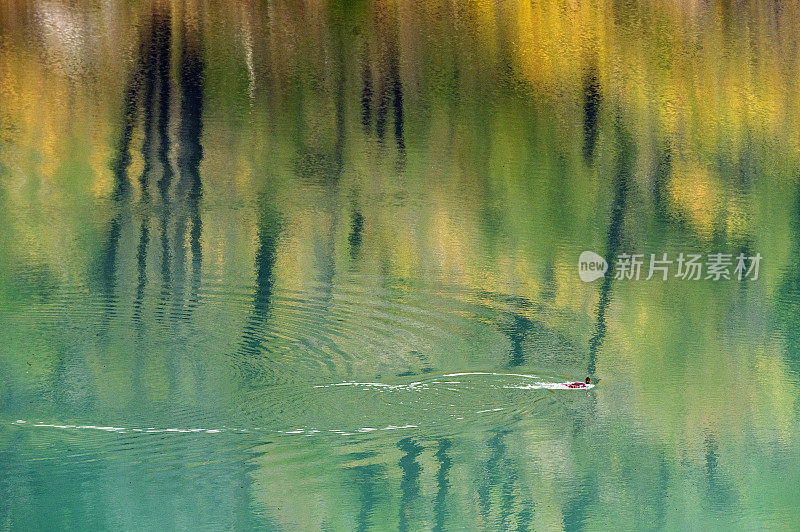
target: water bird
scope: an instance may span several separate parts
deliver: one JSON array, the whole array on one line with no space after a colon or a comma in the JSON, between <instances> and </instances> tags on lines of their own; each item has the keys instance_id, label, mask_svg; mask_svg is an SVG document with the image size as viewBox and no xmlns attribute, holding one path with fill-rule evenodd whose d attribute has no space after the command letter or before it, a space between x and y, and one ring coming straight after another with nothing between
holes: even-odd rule
<instances>
[{"instance_id":1,"label":"water bird","mask_svg":"<svg viewBox=\"0 0 800 532\"><path fill-rule=\"evenodd\" d=\"M587 376L584 382L579 382L567 383L566 386L568 388L586 388L590 383L590 377Z\"/></svg>"}]
</instances>

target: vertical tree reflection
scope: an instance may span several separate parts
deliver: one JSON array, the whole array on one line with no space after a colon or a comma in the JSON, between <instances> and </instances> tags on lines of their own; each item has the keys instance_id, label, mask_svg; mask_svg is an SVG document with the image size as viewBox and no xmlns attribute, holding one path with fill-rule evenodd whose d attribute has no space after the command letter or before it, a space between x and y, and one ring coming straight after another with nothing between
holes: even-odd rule
<instances>
[{"instance_id":1,"label":"vertical tree reflection","mask_svg":"<svg viewBox=\"0 0 800 532\"><path fill-rule=\"evenodd\" d=\"M449 475L452 461L448 454L452 444L449 439L444 438L439 441L439 447L434 456L438 460L440 465L436 477L436 481L437 489L434 501L434 513L435 523L433 528L434 532L440 532L445 530L447 511L447 499L450 483Z\"/></svg>"},{"instance_id":2,"label":"vertical tree reflection","mask_svg":"<svg viewBox=\"0 0 800 532\"><path fill-rule=\"evenodd\" d=\"M350 232L348 236L349 250L351 260L357 260L361 247L363 234L364 216L354 203L351 217Z\"/></svg>"},{"instance_id":3,"label":"vertical tree reflection","mask_svg":"<svg viewBox=\"0 0 800 532\"><path fill-rule=\"evenodd\" d=\"M112 199L113 213L101 259L101 284L103 292L106 324L115 311L115 293L119 247L132 192L129 170L132 161L131 146L140 99L144 115L142 153L144 163L142 172L138 179L142 194L142 203L147 204L149 200L149 176L153 167L153 156L152 152L154 112L153 102L157 85L160 89L162 101L165 93L168 101L168 84L169 62L171 25L167 11L153 3L151 8L150 19L143 27L136 57L125 92L119 140L111 165L113 181ZM137 250L137 297L135 303L135 320L141 317L141 303L146 282L145 258L149 233L145 219L140 227L140 238ZM168 104L162 107L159 123L167 119ZM166 127L159 127L162 143L167 142Z\"/></svg>"},{"instance_id":4,"label":"vertical tree reflection","mask_svg":"<svg viewBox=\"0 0 800 532\"><path fill-rule=\"evenodd\" d=\"M170 157L171 143L169 134L171 98L172 19L169 7L154 1L142 30L137 56L125 96L120 137L111 166L114 185L112 196L113 213L101 259L100 277L105 306L106 323L114 313L116 279L121 238L125 228L132 190L128 172L132 158L130 149L138 110L141 105L143 139L141 147L143 166L137 181L141 192L136 253L136 288L133 305L133 319L138 328L142 326L145 296L148 282L147 256L151 240L150 220L152 179L158 166L162 172L156 182L159 200L159 236L161 251L161 288L156 307L156 320L164 322L167 302L172 295L174 305L171 317L185 317L197 303L202 265L202 221L200 211L202 185L199 167L202 157L203 70L201 30L198 18L189 12L181 18L181 29L179 81L181 92L177 163L180 176L175 192L175 198L171 197L173 173ZM184 305L185 245L187 234L191 256L191 285L188 305ZM175 233L171 240L169 232L173 225ZM177 213L173 224L173 212Z\"/></svg>"},{"instance_id":5,"label":"vertical tree reflection","mask_svg":"<svg viewBox=\"0 0 800 532\"><path fill-rule=\"evenodd\" d=\"M597 75L597 71L595 66L591 65L586 70L583 81L584 111L584 122L583 126L584 132L583 155L587 164L591 163L594 157L594 154L598 131L598 116L601 99L600 84Z\"/></svg>"},{"instance_id":6,"label":"vertical tree reflection","mask_svg":"<svg viewBox=\"0 0 800 532\"><path fill-rule=\"evenodd\" d=\"M655 214L658 221L662 222L667 220L668 216L668 193L667 188L672 170L672 164L671 149L669 141L665 140L660 143L656 157L656 164L655 173L653 179L653 202Z\"/></svg>"},{"instance_id":7,"label":"vertical tree reflection","mask_svg":"<svg viewBox=\"0 0 800 532\"><path fill-rule=\"evenodd\" d=\"M159 2L153 2L140 30L137 52L125 90L120 135L111 165L113 184L111 201L113 210L104 246L100 256L100 273L103 308L101 331L106 332L112 318L117 315L118 299L116 285L120 267L120 258L126 249L135 249L135 263L136 279L132 318L137 334L136 354L132 377L133 389L140 391L144 360L142 356L144 349L141 343L144 339L143 310L148 280L147 261L150 233L151 178L157 165L162 164L165 176L170 173L168 125L169 121L171 28L169 9ZM141 153L143 165L137 180L140 192L138 215L138 224L134 224L131 208L133 190L129 171L132 161L131 146L139 113L143 117ZM69 372L79 361L68 361L58 376L57 387L70 382ZM136 245L127 247L123 237L130 230L138 233ZM86 391L93 389L83 383L80 388Z\"/></svg>"},{"instance_id":8,"label":"vertical tree reflection","mask_svg":"<svg viewBox=\"0 0 800 532\"><path fill-rule=\"evenodd\" d=\"M256 366L256 357L264 351L266 343L269 339L267 327L271 310L274 282L274 270L277 254L277 248L281 227L281 217L275 206L275 188L264 170L260 171L264 182L262 190L257 193L256 212L257 217L256 228L257 245L254 263L254 287L252 297L252 308L241 333L235 356L235 363L245 381L254 382L263 379L262 366ZM266 71L263 78L266 82L270 78L270 73ZM252 98L256 97L255 77ZM270 35L268 31L263 37L269 42ZM257 51L254 45L252 53ZM264 164L265 170L270 165Z\"/></svg>"},{"instance_id":9,"label":"vertical tree reflection","mask_svg":"<svg viewBox=\"0 0 800 532\"><path fill-rule=\"evenodd\" d=\"M100 288L103 299L103 328L107 327L108 322L115 311L115 294L119 243L122 231L123 219L127 211L131 188L128 171L132 160L130 150L136 119L136 108L142 81L144 67L147 57L147 48L143 45L139 49L140 54L136 61L125 92L119 137L111 165L113 184L111 199L112 207L112 215L100 258L99 271Z\"/></svg>"},{"instance_id":10,"label":"vertical tree reflection","mask_svg":"<svg viewBox=\"0 0 800 532\"><path fill-rule=\"evenodd\" d=\"M365 44L362 56L362 70L361 113L361 120L364 131L369 134L372 124L372 117L373 79L369 49L368 45Z\"/></svg>"},{"instance_id":11,"label":"vertical tree reflection","mask_svg":"<svg viewBox=\"0 0 800 532\"><path fill-rule=\"evenodd\" d=\"M374 7L376 11L375 25L379 40L378 44L379 64L378 96L376 114L376 133L380 143L385 140L390 105L393 110L393 126L394 136L397 148L402 156L405 152L404 125L404 111L403 88L400 76L400 59L397 29L397 15L395 7L379 2Z\"/></svg>"},{"instance_id":12,"label":"vertical tree reflection","mask_svg":"<svg viewBox=\"0 0 800 532\"><path fill-rule=\"evenodd\" d=\"M265 327L270 313L271 300L273 295L274 269L278 239L280 230L280 218L278 212L273 208L271 194L269 189L260 195L258 205L258 217L257 234L258 244L255 261L255 287L253 297L253 308L249 319L243 330L239 351L243 354L253 356L259 354L263 349L263 345L267 338Z\"/></svg>"},{"instance_id":13,"label":"vertical tree reflection","mask_svg":"<svg viewBox=\"0 0 800 532\"><path fill-rule=\"evenodd\" d=\"M589 357L587 375L595 377L598 352L604 341L606 332L606 313L610 304L612 295L613 274L611 270L622 243L629 188L631 184L635 153L635 145L620 117L616 117L613 128L616 153L613 169L613 187L614 195L612 201L609 226L606 235L605 256L609 264L609 271L603 279L600 289L595 331L589 342ZM587 517L587 511L598 498L599 482L597 469L590 468L589 472L581 481L583 489L565 502L564 509L564 521L567 528L584 528ZM574 425L576 433L584 431L586 426L583 420L575 418ZM594 407L593 401L587 415L592 415Z\"/></svg>"},{"instance_id":14,"label":"vertical tree reflection","mask_svg":"<svg viewBox=\"0 0 800 532\"><path fill-rule=\"evenodd\" d=\"M398 530L403 531L409 530L409 522L413 508L414 502L419 498L420 492L419 479L421 471L421 467L417 461L418 458L424 449L411 438L404 438L398 442L397 447L404 453L398 463L402 473L400 488L400 504Z\"/></svg>"},{"instance_id":15,"label":"vertical tree reflection","mask_svg":"<svg viewBox=\"0 0 800 532\"><path fill-rule=\"evenodd\" d=\"M153 5L150 23L150 32L143 46L147 50L145 64L143 69L145 81L143 108L144 118L142 152L144 165L139 180L141 191L141 219L137 249L137 286L134 304L134 320L139 328L142 324L142 310L147 281L147 252L150 240L150 179L157 161L165 174L171 171L168 155L170 143L168 131L170 86L171 19L168 10ZM158 138L158 145L154 146L154 136ZM155 104L157 95L159 105Z\"/></svg>"},{"instance_id":16,"label":"vertical tree reflection","mask_svg":"<svg viewBox=\"0 0 800 532\"><path fill-rule=\"evenodd\" d=\"M507 335L510 341L509 359L508 364L511 367L517 367L523 365L525 362L524 342L529 333L534 329L536 325L531 319L524 315L526 308L530 306L530 303L521 298L515 298L518 309L516 311L509 313L510 323L501 326L501 330Z\"/></svg>"},{"instance_id":17,"label":"vertical tree reflection","mask_svg":"<svg viewBox=\"0 0 800 532\"><path fill-rule=\"evenodd\" d=\"M533 513L533 502L526 497L521 498L521 493L518 485L519 477L517 468L512 460L507 456L508 452L505 438L511 432L507 430L498 430L488 439L489 455L485 465L483 479L478 489L478 503L484 526L504 530L510 529L513 522L516 522L518 528L525 528L529 523Z\"/></svg>"},{"instance_id":18,"label":"vertical tree reflection","mask_svg":"<svg viewBox=\"0 0 800 532\"><path fill-rule=\"evenodd\" d=\"M598 304L595 332L589 342L589 360L587 370L589 376L594 377L596 369L597 353L603 342L606 331L606 320L605 315L611 299L611 291L613 279L613 275L610 270L618 253L622 239L625 213L634 159L635 145L618 117L614 123L615 143L617 152L614 169L614 178L613 185L614 195L612 204L610 221L606 237L605 257L609 264L609 271L605 276L600 287L600 296Z\"/></svg>"},{"instance_id":19,"label":"vertical tree reflection","mask_svg":"<svg viewBox=\"0 0 800 532\"><path fill-rule=\"evenodd\" d=\"M373 463L365 465L361 464L352 467L353 480L358 492L360 507L356 517L357 531L362 532L372 529L376 525L372 521L372 516L381 498L379 494L387 492L388 488L385 481L386 469L382 464ZM371 452L351 453L351 459L360 460L373 458L376 453Z\"/></svg>"},{"instance_id":20,"label":"vertical tree reflection","mask_svg":"<svg viewBox=\"0 0 800 532\"><path fill-rule=\"evenodd\" d=\"M177 192L180 209L180 214L176 222L175 255L176 288L173 314L177 317L188 318L197 302L202 264L202 221L200 215L200 203L202 195L202 185L199 168L203 155L203 149L200 141L203 128L202 120L203 104L203 64L200 20L190 16L184 16L181 21L180 86L182 90L178 136L179 144L177 162L179 177ZM191 254L191 274L189 302L184 312L185 241L186 239L187 221L190 226L189 235L189 250Z\"/></svg>"},{"instance_id":21,"label":"vertical tree reflection","mask_svg":"<svg viewBox=\"0 0 800 532\"><path fill-rule=\"evenodd\" d=\"M169 223L169 190L171 185L173 173L172 167L169 157L171 142L169 133L171 86L170 70L171 66L171 41L172 23L169 13L165 12L162 17L161 45L158 57L158 75L160 96L158 101L159 113L157 124L159 139L157 158L161 167L161 174L157 182L160 201L159 226L159 241L161 249L161 292L157 309L157 316L163 316L164 303L170 284L169 264L171 255L167 235L167 230Z\"/></svg>"},{"instance_id":22,"label":"vertical tree reflection","mask_svg":"<svg viewBox=\"0 0 800 532\"><path fill-rule=\"evenodd\" d=\"M735 502L736 496L735 491L728 481L717 471L718 465L718 445L713 435L708 435L705 442L706 450L705 456L707 485L707 494L708 500L712 507L718 509L729 507Z\"/></svg>"}]
</instances>

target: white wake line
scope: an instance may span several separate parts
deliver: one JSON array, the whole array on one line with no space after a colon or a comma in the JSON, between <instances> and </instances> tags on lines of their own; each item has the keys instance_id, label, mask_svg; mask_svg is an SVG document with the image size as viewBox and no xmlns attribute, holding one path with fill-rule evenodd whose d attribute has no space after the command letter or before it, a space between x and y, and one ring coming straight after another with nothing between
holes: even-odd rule
<instances>
[{"instance_id":1,"label":"white wake line","mask_svg":"<svg viewBox=\"0 0 800 532\"><path fill-rule=\"evenodd\" d=\"M432 380L430 381L418 381L406 384L393 384L369 382L359 382L351 381L336 383L319 385L315 385L314 388L325 388L343 386L359 386L367 388L377 388L389 390L410 390L417 391L429 388L430 385L439 384L460 384L460 381L442 381ZM572 382L563 382L543 381L539 380L536 382L519 385L506 385L502 387L506 389L515 389L528 390L539 389L562 390L585 390L593 388L595 384L589 384L584 386L573 388L567 386ZM533 375L510 373L486 372L460 372L458 373L451 373L442 375L442 377L455 377L479 375L518 377L528 379L539 379L540 377Z\"/></svg>"},{"instance_id":2,"label":"white wake line","mask_svg":"<svg viewBox=\"0 0 800 532\"><path fill-rule=\"evenodd\" d=\"M419 390L427 388L431 384L439 383L437 381L427 382L415 382L407 384L393 384L381 383L363 382L347 381L349 382L333 383L331 384L315 385L314 388L327 388L337 386L356 386L380 388L390 390Z\"/></svg>"},{"instance_id":3,"label":"white wake line","mask_svg":"<svg viewBox=\"0 0 800 532\"><path fill-rule=\"evenodd\" d=\"M567 385L571 383L559 382L536 382L536 383L514 386L507 385L502 387L508 389L515 389L528 390L539 389L562 390L587 390L593 388L595 384L590 384L579 387L572 388Z\"/></svg>"},{"instance_id":4,"label":"white wake line","mask_svg":"<svg viewBox=\"0 0 800 532\"><path fill-rule=\"evenodd\" d=\"M34 423L23 420L11 421L12 425L42 428L73 429L78 430L94 430L122 434L136 433L141 434L166 433L203 433L208 434L227 433L246 433L260 431L271 432L289 435L295 435L310 436L327 432L343 436L367 433L375 431L385 431L420 428L416 425L408 424L400 426L390 425L381 428L367 427L359 428L352 431L346 431L338 429L328 429L324 431L315 428L307 429L281 430L258 428L247 429L231 428L227 427L218 429L200 428L187 429L183 428L133 428L106 426L63 424L53 424L38 422Z\"/></svg>"},{"instance_id":5,"label":"white wake line","mask_svg":"<svg viewBox=\"0 0 800 532\"><path fill-rule=\"evenodd\" d=\"M409 424L400 426L390 425L382 428L366 427L357 429L353 431L346 431L338 429L329 429L326 431L342 436L349 436L377 431L385 431L406 429L419 428L417 425ZM290 434L306 436L311 436L315 434L323 432L323 431L316 429L298 429L291 431L277 431L286 434Z\"/></svg>"},{"instance_id":6,"label":"white wake line","mask_svg":"<svg viewBox=\"0 0 800 532\"><path fill-rule=\"evenodd\" d=\"M511 376L535 379L540 377L533 375L510 373L486 372L461 372L459 373L443 374L444 377L466 376L473 375L481 375L504 376Z\"/></svg>"},{"instance_id":7,"label":"white wake line","mask_svg":"<svg viewBox=\"0 0 800 532\"><path fill-rule=\"evenodd\" d=\"M572 382L564 382L542 381L540 380L534 383L515 386L507 385L502 387L509 389L521 389L525 390L530 389L590 389L594 387L594 384L588 384L581 387L571 388L567 385ZM445 377L450 377L476 375L506 376L526 378L527 379L539 379L540 377L533 375L510 373L486 372L462 372L442 375Z\"/></svg>"},{"instance_id":8,"label":"white wake line","mask_svg":"<svg viewBox=\"0 0 800 532\"><path fill-rule=\"evenodd\" d=\"M124 434L125 433L206 433L210 434L226 432L232 432L245 433L250 431L248 429L226 428L215 429L207 428L157 428L153 427L143 428L135 428L89 425L59 424L52 424L39 422L31 423L24 420L18 420L11 423L14 425L25 425L30 427L49 428L67 429L94 430ZM251 430L261 430L259 427Z\"/></svg>"}]
</instances>

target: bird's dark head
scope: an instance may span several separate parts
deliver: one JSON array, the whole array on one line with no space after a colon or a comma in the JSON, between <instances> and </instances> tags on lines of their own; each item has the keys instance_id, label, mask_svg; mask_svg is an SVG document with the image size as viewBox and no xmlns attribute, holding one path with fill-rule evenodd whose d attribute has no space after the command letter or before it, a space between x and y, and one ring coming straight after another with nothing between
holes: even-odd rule
<instances>
[{"instance_id":1,"label":"bird's dark head","mask_svg":"<svg viewBox=\"0 0 800 532\"><path fill-rule=\"evenodd\" d=\"M585 384L590 384L590 377L587 376L585 380Z\"/></svg>"}]
</instances>

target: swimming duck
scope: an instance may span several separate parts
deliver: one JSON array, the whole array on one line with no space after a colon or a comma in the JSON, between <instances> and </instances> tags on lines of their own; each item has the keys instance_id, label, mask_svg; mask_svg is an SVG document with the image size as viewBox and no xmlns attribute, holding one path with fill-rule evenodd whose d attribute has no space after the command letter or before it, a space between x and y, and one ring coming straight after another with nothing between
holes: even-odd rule
<instances>
[{"instance_id":1,"label":"swimming duck","mask_svg":"<svg viewBox=\"0 0 800 532\"><path fill-rule=\"evenodd\" d=\"M575 382L566 384L566 387L571 388L583 388L587 387L590 383L590 377L586 376L585 382Z\"/></svg>"}]
</instances>

